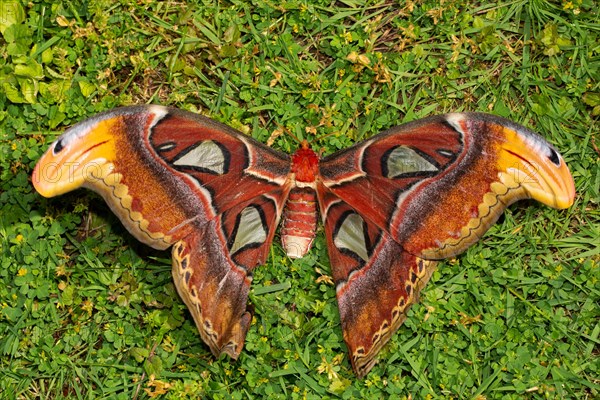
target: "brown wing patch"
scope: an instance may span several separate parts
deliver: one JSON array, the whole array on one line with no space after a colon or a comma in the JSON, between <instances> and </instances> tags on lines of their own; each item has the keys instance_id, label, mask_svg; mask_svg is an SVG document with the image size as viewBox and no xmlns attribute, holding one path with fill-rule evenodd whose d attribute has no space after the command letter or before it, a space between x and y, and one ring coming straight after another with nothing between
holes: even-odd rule
<instances>
[{"instance_id":1,"label":"brown wing patch","mask_svg":"<svg viewBox=\"0 0 600 400\"><path fill-rule=\"evenodd\" d=\"M337 294L344 338L350 353L351 363L358 377L364 377L375 364L377 354L402 324L411 305L418 302L420 292L429 279L436 266L436 262L420 259L402 250L400 246L385 234L369 261L363 268L352 273L345 282L338 285Z\"/></svg>"},{"instance_id":2,"label":"brown wing patch","mask_svg":"<svg viewBox=\"0 0 600 400\"><path fill-rule=\"evenodd\" d=\"M227 256L219 242L216 226L209 222L201 234L192 235L175 244L172 251L173 261L173 275L176 288L190 311L202 338L208 345L215 356L225 353L235 359L239 356L251 321L251 313L247 306L247 298L251 279L246 270L235 265Z\"/></svg>"}]
</instances>

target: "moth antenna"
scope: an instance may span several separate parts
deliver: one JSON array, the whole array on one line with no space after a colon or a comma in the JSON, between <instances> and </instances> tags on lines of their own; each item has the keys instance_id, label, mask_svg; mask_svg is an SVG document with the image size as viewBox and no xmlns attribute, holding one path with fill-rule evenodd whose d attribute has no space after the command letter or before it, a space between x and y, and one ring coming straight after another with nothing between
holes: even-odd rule
<instances>
[{"instance_id":1,"label":"moth antenna","mask_svg":"<svg viewBox=\"0 0 600 400\"><path fill-rule=\"evenodd\" d=\"M275 122L278 128L271 136L267 141L267 145L270 146L273 144L275 139L281 135L281 132L285 132L295 140L301 147L306 148L310 148L313 143L321 141L323 139L333 135L339 134L341 132L336 131L325 134L318 136L313 137L312 140L305 139L301 140L290 130L286 127L276 122ZM321 156L324 151L322 147L319 151L319 156Z\"/></svg>"},{"instance_id":2,"label":"moth antenna","mask_svg":"<svg viewBox=\"0 0 600 400\"><path fill-rule=\"evenodd\" d=\"M286 127L282 125L277 122L275 122L279 129L284 132L290 136L299 144L300 144L304 141L302 140L301 140L290 130Z\"/></svg>"},{"instance_id":3,"label":"moth antenna","mask_svg":"<svg viewBox=\"0 0 600 400\"><path fill-rule=\"evenodd\" d=\"M315 137L315 141L319 141L323 139L333 135L340 134L340 132L339 131L335 131L333 132L329 132L331 133L324 134L318 137Z\"/></svg>"},{"instance_id":4,"label":"moth antenna","mask_svg":"<svg viewBox=\"0 0 600 400\"><path fill-rule=\"evenodd\" d=\"M268 140L267 145L271 147L277 137L281 136L282 133L285 132L295 140L298 145L303 148L310 148L310 143L307 139L301 140L287 128L279 123L275 122L278 127L273 133Z\"/></svg>"},{"instance_id":5,"label":"moth antenna","mask_svg":"<svg viewBox=\"0 0 600 400\"><path fill-rule=\"evenodd\" d=\"M314 140L316 142L321 141L321 140L333 135L340 134L340 132L339 131L336 131L325 134L324 134L318 137L315 137ZM324 147L320 147L318 153L320 159L322 157L324 152L325 152L325 148Z\"/></svg>"}]
</instances>

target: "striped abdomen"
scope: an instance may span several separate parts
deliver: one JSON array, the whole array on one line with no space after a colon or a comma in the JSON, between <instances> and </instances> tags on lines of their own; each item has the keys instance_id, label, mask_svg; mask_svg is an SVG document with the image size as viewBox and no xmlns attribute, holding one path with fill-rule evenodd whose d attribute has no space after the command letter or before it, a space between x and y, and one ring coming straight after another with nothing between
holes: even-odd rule
<instances>
[{"instance_id":1,"label":"striped abdomen","mask_svg":"<svg viewBox=\"0 0 600 400\"><path fill-rule=\"evenodd\" d=\"M310 188L300 188L296 187L291 190L284 211L281 232L282 244L288 256L292 258L301 258L309 251L316 233L317 223L318 218L317 213L317 205L316 194L314 190Z\"/></svg>"}]
</instances>

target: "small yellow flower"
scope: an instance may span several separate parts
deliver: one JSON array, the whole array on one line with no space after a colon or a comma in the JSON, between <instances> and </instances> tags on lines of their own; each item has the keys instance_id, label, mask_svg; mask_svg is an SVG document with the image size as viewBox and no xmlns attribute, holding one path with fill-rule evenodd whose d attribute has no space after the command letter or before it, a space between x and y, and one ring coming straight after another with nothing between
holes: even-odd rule
<instances>
[{"instance_id":1,"label":"small yellow flower","mask_svg":"<svg viewBox=\"0 0 600 400\"><path fill-rule=\"evenodd\" d=\"M26 268L20 268L18 271L17 275L22 277L26 275L28 271Z\"/></svg>"},{"instance_id":2,"label":"small yellow flower","mask_svg":"<svg viewBox=\"0 0 600 400\"><path fill-rule=\"evenodd\" d=\"M170 383L158 380L156 380L154 375L150 375L150 380L147 384L147 386L144 390L150 398L156 398L167 393L171 389L172 385Z\"/></svg>"},{"instance_id":3,"label":"small yellow flower","mask_svg":"<svg viewBox=\"0 0 600 400\"><path fill-rule=\"evenodd\" d=\"M93 302L88 299L88 300L83 301L81 307L86 313L87 311L88 316L91 316L94 306Z\"/></svg>"},{"instance_id":4,"label":"small yellow flower","mask_svg":"<svg viewBox=\"0 0 600 400\"><path fill-rule=\"evenodd\" d=\"M62 265L57 266L55 272L56 276L66 276L67 274L66 266L64 264L60 264Z\"/></svg>"}]
</instances>

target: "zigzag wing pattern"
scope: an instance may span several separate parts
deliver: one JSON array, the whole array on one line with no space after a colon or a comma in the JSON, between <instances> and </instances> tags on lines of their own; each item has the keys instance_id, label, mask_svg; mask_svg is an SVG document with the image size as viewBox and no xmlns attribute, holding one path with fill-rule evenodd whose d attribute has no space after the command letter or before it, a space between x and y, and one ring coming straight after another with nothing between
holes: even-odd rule
<instances>
[{"instance_id":1,"label":"zigzag wing pattern","mask_svg":"<svg viewBox=\"0 0 600 400\"><path fill-rule=\"evenodd\" d=\"M196 194L203 202L214 218L207 221L193 221L198 227L191 236L176 244L173 251L174 277L180 294L190 309L203 338L217 355L224 351L235 359L239 355L249 323L246 308L247 295L252 271L256 266L264 264L291 187L289 180L290 159L286 154L276 152L232 129L205 118L172 109L168 116L153 128L149 136L149 143L156 153ZM180 260L189 260L186 264Z\"/></svg>"},{"instance_id":2,"label":"zigzag wing pattern","mask_svg":"<svg viewBox=\"0 0 600 400\"><path fill-rule=\"evenodd\" d=\"M377 354L403 322L411 305L418 301L419 293L429 279L437 262L420 259L408 253L383 230L378 227L366 216L361 214L327 190L324 186L319 186L317 190L322 211L329 254L339 308L344 339L349 350L351 364L358 377L364 377L375 363Z\"/></svg>"}]
</instances>

